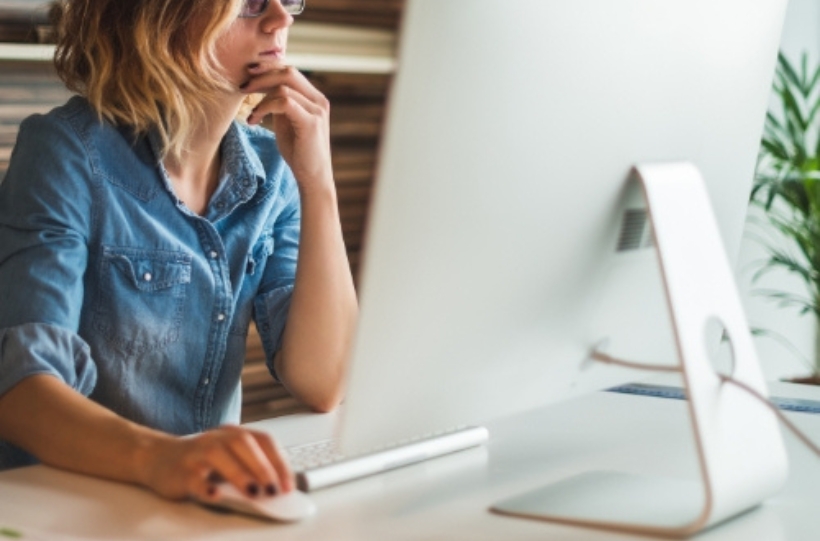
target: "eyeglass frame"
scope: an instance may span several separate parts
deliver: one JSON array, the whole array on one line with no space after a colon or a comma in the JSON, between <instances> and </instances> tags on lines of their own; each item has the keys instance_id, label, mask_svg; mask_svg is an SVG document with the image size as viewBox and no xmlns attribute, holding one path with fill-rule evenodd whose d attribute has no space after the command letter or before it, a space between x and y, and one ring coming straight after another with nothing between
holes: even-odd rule
<instances>
[{"instance_id":1,"label":"eyeglass frame","mask_svg":"<svg viewBox=\"0 0 820 541\"><path fill-rule=\"evenodd\" d=\"M266 11L270 4L271 0L263 0L264 4L258 13L249 15L240 13L239 18L257 18L263 15ZM305 10L306 0L301 0L300 4L297 10L291 11L288 7L284 6L283 7L287 13L293 16L301 14ZM281 6L281 0L273 0L280 3Z\"/></svg>"}]
</instances>

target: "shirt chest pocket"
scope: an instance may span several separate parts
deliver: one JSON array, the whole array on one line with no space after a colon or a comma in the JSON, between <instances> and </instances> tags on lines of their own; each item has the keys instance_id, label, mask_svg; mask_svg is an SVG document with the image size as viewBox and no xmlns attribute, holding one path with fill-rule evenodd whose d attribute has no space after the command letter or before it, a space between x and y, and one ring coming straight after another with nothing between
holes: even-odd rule
<instances>
[{"instance_id":1,"label":"shirt chest pocket","mask_svg":"<svg viewBox=\"0 0 820 541\"><path fill-rule=\"evenodd\" d=\"M256 242L248 256L246 272L250 275L255 274L263 269L268 257L274 252L274 240L271 232L267 232Z\"/></svg>"},{"instance_id":2,"label":"shirt chest pocket","mask_svg":"<svg viewBox=\"0 0 820 541\"><path fill-rule=\"evenodd\" d=\"M99 286L95 312L95 329L102 334L109 346L128 356L138 355L167 345L179 339L187 290L191 280L191 256L182 252L111 247L104 247L101 262Z\"/></svg>"}]
</instances>

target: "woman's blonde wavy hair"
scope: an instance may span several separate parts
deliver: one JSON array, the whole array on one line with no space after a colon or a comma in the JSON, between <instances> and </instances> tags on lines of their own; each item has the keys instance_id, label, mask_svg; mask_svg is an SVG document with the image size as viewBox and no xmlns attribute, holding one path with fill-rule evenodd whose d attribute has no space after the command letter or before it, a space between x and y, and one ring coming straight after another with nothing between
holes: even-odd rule
<instances>
[{"instance_id":1,"label":"woman's blonde wavy hair","mask_svg":"<svg viewBox=\"0 0 820 541\"><path fill-rule=\"evenodd\" d=\"M243 0L57 0L51 13L57 30L57 46L54 60L57 72L68 88L86 97L100 116L115 124L133 126L140 135L155 129L161 138L161 159L168 155L180 158L196 123L205 120L205 106L216 98L217 94L230 88L229 82L220 74L215 52L217 39L239 12Z\"/></svg>"}]
</instances>

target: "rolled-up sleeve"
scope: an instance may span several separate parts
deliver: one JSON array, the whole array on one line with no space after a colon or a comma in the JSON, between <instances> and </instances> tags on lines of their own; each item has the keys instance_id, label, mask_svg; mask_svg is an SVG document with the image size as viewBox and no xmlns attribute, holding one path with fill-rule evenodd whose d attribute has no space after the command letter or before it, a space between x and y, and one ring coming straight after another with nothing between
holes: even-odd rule
<instances>
[{"instance_id":1,"label":"rolled-up sleeve","mask_svg":"<svg viewBox=\"0 0 820 541\"><path fill-rule=\"evenodd\" d=\"M81 139L65 120L35 115L23 122L5 179L0 186L0 394L4 393L25 377L37 374L51 374L87 395L93 390L96 372L87 344L77 335L84 298L83 280L88 260L87 237L92 216L91 171Z\"/></svg>"},{"instance_id":2,"label":"rolled-up sleeve","mask_svg":"<svg viewBox=\"0 0 820 541\"><path fill-rule=\"evenodd\" d=\"M255 318L266 356L268 368L274 378L279 381L273 363L273 359L282 346L282 338L287 321L296 273L300 230L300 201L297 187L290 171L286 170L282 181L280 193L283 203L283 207L274 224L273 233L274 248L266 263L262 283L254 303Z\"/></svg>"},{"instance_id":3,"label":"rolled-up sleeve","mask_svg":"<svg viewBox=\"0 0 820 541\"><path fill-rule=\"evenodd\" d=\"M88 345L75 333L62 328L40 323L28 323L0 330L0 395L5 393L24 378L37 374L48 374L59 378L84 395L89 395L93 389L96 381L96 369L92 361Z\"/></svg>"}]
</instances>

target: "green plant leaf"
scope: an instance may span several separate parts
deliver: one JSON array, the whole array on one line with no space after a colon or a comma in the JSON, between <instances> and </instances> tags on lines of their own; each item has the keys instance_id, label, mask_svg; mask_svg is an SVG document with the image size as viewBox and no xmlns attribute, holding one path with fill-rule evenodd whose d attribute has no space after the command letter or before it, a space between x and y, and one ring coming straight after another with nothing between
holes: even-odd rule
<instances>
[{"instance_id":1,"label":"green plant leaf","mask_svg":"<svg viewBox=\"0 0 820 541\"><path fill-rule=\"evenodd\" d=\"M750 328L751 334L755 337L764 337L773 339L789 351L808 369L814 374L818 374L818 367L796 347L795 347L793 343L780 333L770 330L757 327Z\"/></svg>"},{"instance_id":2,"label":"green plant leaf","mask_svg":"<svg viewBox=\"0 0 820 541\"><path fill-rule=\"evenodd\" d=\"M750 199L750 203L764 210L770 229L761 230L766 236L757 235L757 240L768 247L769 257L757 262L752 278L754 282L775 269L782 269L800 278L808 288L809 296L774 290L762 290L762 294L768 296L780 306L795 309L802 314L812 313L820 317L820 221L820 66L810 67L808 55L803 54L797 67L781 52L779 56L772 90L777 104L766 114ZM787 245L782 247L782 237L786 237Z\"/></svg>"},{"instance_id":3,"label":"green plant leaf","mask_svg":"<svg viewBox=\"0 0 820 541\"><path fill-rule=\"evenodd\" d=\"M794 69L786 56L781 51L778 55L778 76L782 77L795 86L800 87L800 77Z\"/></svg>"}]
</instances>

